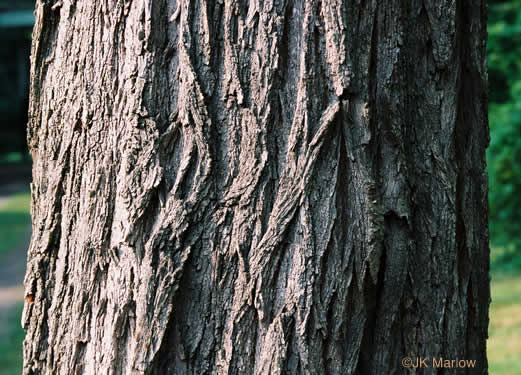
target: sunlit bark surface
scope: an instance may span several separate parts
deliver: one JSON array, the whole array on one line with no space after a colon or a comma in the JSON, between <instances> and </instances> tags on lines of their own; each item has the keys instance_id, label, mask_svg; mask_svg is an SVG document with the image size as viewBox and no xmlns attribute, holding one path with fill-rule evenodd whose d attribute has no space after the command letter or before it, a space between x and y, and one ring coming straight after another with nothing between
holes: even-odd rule
<instances>
[{"instance_id":1,"label":"sunlit bark surface","mask_svg":"<svg viewBox=\"0 0 521 375\"><path fill-rule=\"evenodd\" d=\"M28 333L24 345L24 374L334 374L381 375L406 373L402 365L403 356L477 359L476 369L449 370L459 374L486 374L487 368L485 349L489 305L486 149L488 142L485 46L486 5L484 0L222 0L218 1L132 0L37 0L32 56L29 142L34 162L32 192L33 235L28 256L23 324ZM417 369L417 374L439 374L440 369Z\"/></svg>"}]
</instances>

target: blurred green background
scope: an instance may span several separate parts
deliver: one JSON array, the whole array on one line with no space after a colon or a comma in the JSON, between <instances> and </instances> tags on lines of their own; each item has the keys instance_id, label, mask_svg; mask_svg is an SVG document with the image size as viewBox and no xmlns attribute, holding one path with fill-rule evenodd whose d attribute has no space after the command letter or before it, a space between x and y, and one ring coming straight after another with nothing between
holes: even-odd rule
<instances>
[{"instance_id":1,"label":"blurred green background","mask_svg":"<svg viewBox=\"0 0 521 375\"><path fill-rule=\"evenodd\" d=\"M493 248L492 265L497 270L521 270L521 121L521 0L495 1L489 4L489 32L488 51L490 99L489 108L489 118L491 133L491 141L487 157L489 177L490 226L491 244Z\"/></svg>"},{"instance_id":2,"label":"blurred green background","mask_svg":"<svg viewBox=\"0 0 521 375\"><path fill-rule=\"evenodd\" d=\"M489 0L488 43L489 85L490 90L489 116L491 135L491 142L487 155L489 182L492 300L491 304L488 349L490 375L521 375L521 0ZM0 274L3 268L14 268L9 262L17 262L14 252L26 249L30 221L28 184L30 177L30 162L24 143L23 125L25 121L28 59L30 27L1 27L2 17L8 11L29 9L34 5L33 1L14 1L0 0L0 81L5 82L0 88L0 191ZM3 286L0 278L0 374L21 374L21 344L24 333L20 327L21 301L4 306L1 300L13 290L16 300L16 286ZM17 14L18 20L23 23L23 14Z\"/></svg>"},{"instance_id":3,"label":"blurred green background","mask_svg":"<svg viewBox=\"0 0 521 375\"><path fill-rule=\"evenodd\" d=\"M521 0L510 0L506 1L490 0L489 5L489 13L488 26L489 38L487 46L489 70L489 119L491 135L491 142L487 154L489 185L492 298L490 317L488 351L490 374L513 375L521 375Z\"/></svg>"}]
</instances>

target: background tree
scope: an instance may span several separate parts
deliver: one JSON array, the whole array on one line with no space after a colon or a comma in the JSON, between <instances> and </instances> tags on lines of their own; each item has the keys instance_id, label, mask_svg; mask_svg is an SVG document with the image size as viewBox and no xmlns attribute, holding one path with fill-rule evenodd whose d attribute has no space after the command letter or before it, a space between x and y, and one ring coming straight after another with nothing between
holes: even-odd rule
<instances>
[{"instance_id":1,"label":"background tree","mask_svg":"<svg viewBox=\"0 0 521 375\"><path fill-rule=\"evenodd\" d=\"M29 65L29 53L31 46L31 31L33 24L34 1L28 0L22 0L12 1L0 0L0 80L1 84L0 89L0 163L4 164L17 159L26 159L28 155L26 140L27 116L28 109ZM0 184L7 181L3 180Z\"/></svg>"},{"instance_id":2,"label":"background tree","mask_svg":"<svg viewBox=\"0 0 521 375\"><path fill-rule=\"evenodd\" d=\"M29 144L34 159L33 194L33 236L29 252L23 323L26 329L24 373L259 374L402 374L402 356L477 359L476 373L487 372L485 342L487 334L489 293L488 276L487 181L484 156L488 140L485 48L487 8L483 1L215 1L38 1L32 56Z\"/></svg>"}]
</instances>

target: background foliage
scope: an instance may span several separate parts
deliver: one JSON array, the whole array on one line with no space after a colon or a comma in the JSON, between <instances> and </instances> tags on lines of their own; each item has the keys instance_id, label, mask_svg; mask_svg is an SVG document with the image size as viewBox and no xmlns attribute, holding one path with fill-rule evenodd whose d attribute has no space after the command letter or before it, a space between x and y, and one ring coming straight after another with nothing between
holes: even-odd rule
<instances>
[{"instance_id":1,"label":"background foliage","mask_svg":"<svg viewBox=\"0 0 521 375\"><path fill-rule=\"evenodd\" d=\"M490 230L492 251L492 267L497 268L521 269L521 112L521 0L495 1L489 1L488 44L489 80L490 92L489 116L491 133L491 142L487 156L490 187L489 195L490 209Z\"/></svg>"}]
</instances>

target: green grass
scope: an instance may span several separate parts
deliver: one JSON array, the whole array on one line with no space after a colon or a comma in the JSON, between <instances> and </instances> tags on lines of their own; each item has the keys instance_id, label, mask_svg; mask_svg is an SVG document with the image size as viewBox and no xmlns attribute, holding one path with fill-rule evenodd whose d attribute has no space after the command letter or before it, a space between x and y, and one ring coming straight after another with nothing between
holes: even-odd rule
<instances>
[{"instance_id":1,"label":"green grass","mask_svg":"<svg viewBox=\"0 0 521 375\"><path fill-rule=\"evenodd\" d=\"M521 375L521 275L512 275L493 273L491 287L492 301L490 308L489 341L488 339L487 347L489 366L489 373L492 375Z\"/></svg>"},{"instance_id":2,"label":"green grass","mask_svg":"<svg viewBox=\"0 0 521 375\"><path fill-rule=\"evenodd\" d=\"M30 221L30 213L29 209L30 205L30 192L16 194L5 203L0 209L0 256L4 253L18 246L22 243L27 232Z\"/></svg>"},{"instance_id":3,"label":"green grass","mask_svg":"<svg viewBox=\"0 0 521 375\"><path fill-rule=\"evenodd\" d=\"M2 256L10 250L22 244L27 233L28 227L30 223L30 192L14 194L0 209L0 262ZM22 344L25 334L20 323L23 305L19 304L8 311L7 316L6 327L0 327L1 332L0 337L0 373L4 375L17 375L22 373Z\"/></svg>"},{"instance_id":4,"label":"green grass","mask_svg":"<svg viewBox=\"0 0 521 375\"><path fill-rule=\"evenodd\" d=\"M20 324L23 305L20 304L10 310L7 317L8 321L7 333L0 335L0 373L4 375L18 375L22 373L23 360L22 345L25 333Z\"/></svg>"}]
</instances>

